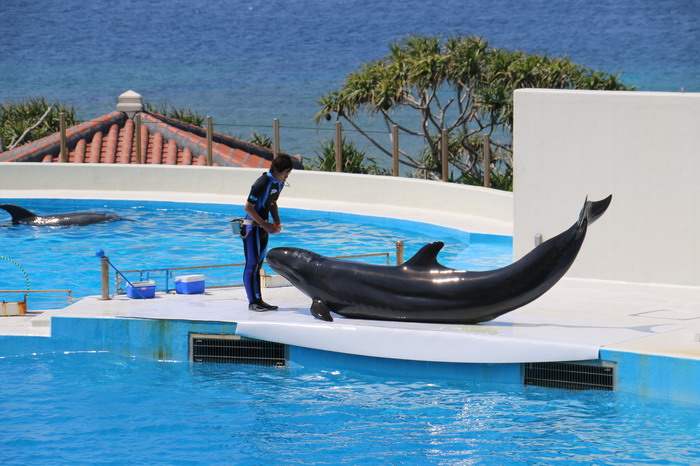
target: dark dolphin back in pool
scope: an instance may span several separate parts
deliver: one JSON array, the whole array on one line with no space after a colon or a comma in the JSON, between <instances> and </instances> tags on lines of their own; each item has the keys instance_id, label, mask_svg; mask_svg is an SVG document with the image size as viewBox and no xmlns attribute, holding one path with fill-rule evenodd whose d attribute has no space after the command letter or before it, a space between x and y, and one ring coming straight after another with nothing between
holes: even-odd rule
<instances>
[{"instance_id":1,"label":"dark dolphin back in pool","mask_svg":"<svg viewBox=\"0 0 700 466\"><path fill-rule=\"evenodd\" d=\"M82 226L91 224L124 220L128 220L116 215L93 212L74 212L44 215L38 215L22 207L11 204L1 204L0 208L8 212L12 218L12 224L21 224L41 226L58 226L75 225Z\"/></svg>"},{"instance_id":2,"label":"dark dolphin back in pool","mask_svg":"<svg viewBox=\"0 0 700 466\"><path fill-rule=\"evenodd\" d=\"M275 248L269 251L267 259L271 267L312 299L311 312L317 318L332 322L331 312L352 318L422 322L475 324L493 319L537 299L561 279L573 263L582 245L589 225L605 212L611 201L610 197L597 202L586 201L578 219L569 229L538 246L518 261L500 269L481 272L473 272L451 269L440 264L436 257L443 246L442 241L427 244L412 258L400 266L390 267L333 259L300 248Z\"/></svg>"}]
</instances>

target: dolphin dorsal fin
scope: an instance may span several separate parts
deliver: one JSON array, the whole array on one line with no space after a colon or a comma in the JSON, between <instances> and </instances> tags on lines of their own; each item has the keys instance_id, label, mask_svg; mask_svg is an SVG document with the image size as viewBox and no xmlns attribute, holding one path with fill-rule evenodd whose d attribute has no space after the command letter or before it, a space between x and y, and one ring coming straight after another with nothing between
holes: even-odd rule
<instances>
[{"instance_id":1,"label":"dolphin dorsal fin","mask_svg":"<svg viewBox=\"0 0 700 466\"><path fill-rule=\"evenodd\" d=\"M444 243L440 241L436 242L430 243L424 246L410 259L403 264L403 266L410 267L433 268L446 268L437 262L437 255L443 247Z\"/></svg>"},{"instance_id":2,"label":"dolphin dorsal fin","mask_svg":"<svg viewBox=\"0 0 700 466\"><path fill-rule=\"evenodd\" d=\"M21 207L15 205L9 204L1 204L0 208L6 210L12 217L13 223L22 220L29 218L33 218L37 215Z\"/></svg>"}]
</instances>

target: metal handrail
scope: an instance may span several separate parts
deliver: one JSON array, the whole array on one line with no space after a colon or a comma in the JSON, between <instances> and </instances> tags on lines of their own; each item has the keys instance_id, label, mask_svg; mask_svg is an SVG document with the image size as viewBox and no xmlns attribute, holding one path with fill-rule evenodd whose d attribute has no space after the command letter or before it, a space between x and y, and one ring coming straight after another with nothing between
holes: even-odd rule
<instances>
[{"instance_id":1,"label":"metal handrail","mask_svg":"<svg viewBox=\"0 0 700 466\"><path fill-rule=\"evenodd\" d=\"M34 290L29 290L23 289L21 290L0 290L0 294L6 293L7 294L20 294L24 295L24 301L26 304L26 299L28 294L35 294L58 293L67 293L67 300L68 306L77 300L72 297L72 290L68 289L56 289ZM52 301L59 298L50 298L52 303L55 302L62 303L59 301Z\"/></svg>"},{"instance_id":2,"label":"metal handrail","mask_svg":"<svg viewBox=\"0 0 700 466\"><path fill-rule=\"evenodd\" d=\"M176 267L153 269L138 269L121 271L122 274L135 273L139 273L142 280L143 274L149 272L165 272L166 286L165 292L170 292L168 283L172 276L172 271L211 269L215 269L229 267L242 267L246 265L245 263L236 263L232 264L206 265L196 266ZM386 260L386 265L390 264L390 252L383 252L381 253L376 253L341 256L335 256L334 259L349 259L375 257L385 256ZM122 286L123 283L119 273L115 272L115 294L124 294ZM208 285L207 288L220 288L239 287L244 285L238 284L230 284L228 285ZM262 264L267 265L267 261Z\"/></svg>"},{"instance_id":3,"label":"metal handrail","mask_svg":"<svg viewBox=\"0 0 700 466\"><path fill-rule=\"evenodd\" d=\"M236 263L234 264L203 265L199 266L172 267L157 269L145 269L125 270L121 273L133 273L150 270L150 271L165 270L169 270L173 271L180 270L205 269L210 268L218 268L240 266L245 266L245 263ZM387 266L390 262L390 253L386 252L382 253L375 253L358 255L338 256L332 257L335 259L346 259L357 258L386 256ZM267 262L262 263L267 265Z\"/></svg>"},{"instance_id":4,"label":"metal handrail","mask_svg":"<svg viewBox=\"0 0 700 466\"><path fill-rule=\"evenodd\" d=\"M72 295L72 290L68 289L59 289L37 290L29 290L23 289L25 290L0 290L0 293L20 293L24 294L33 293L68 293L68 300L73 300Z\"/></svg>"}]
</instances>

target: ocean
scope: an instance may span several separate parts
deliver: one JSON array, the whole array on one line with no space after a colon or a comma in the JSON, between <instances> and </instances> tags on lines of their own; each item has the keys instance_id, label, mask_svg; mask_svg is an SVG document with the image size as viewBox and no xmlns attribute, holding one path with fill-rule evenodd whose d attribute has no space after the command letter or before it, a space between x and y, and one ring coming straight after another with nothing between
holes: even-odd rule
<instances>
[{"instance_id":1,"label":"ocean","mask_svg":"<svg viewBox=\"0 0 700 466\"><path fill-rule=\"evenodd\" d=\"M409 34L448 36L454 34L483 36L493 46L567 57L584 66L622 75L624 82L645 91L700 92L700 3L696 0L641 1L623 0L554 1L390 0L379 2L364 0L156 0L94 1L3 0L0 10L0 102L40 96L76 107L79 118L85 120L114 111L118 94L134 89L148 102L189 108L203 115L212 115L216 131L247 139L253 131L271 136L273 119L280 119L282 150L312 158L323 138L333 138L332 121L317 126L312 120L319 108L319 97L338 88L349 72L388 53L387 44Z\"/></svg>"}]
</instances>

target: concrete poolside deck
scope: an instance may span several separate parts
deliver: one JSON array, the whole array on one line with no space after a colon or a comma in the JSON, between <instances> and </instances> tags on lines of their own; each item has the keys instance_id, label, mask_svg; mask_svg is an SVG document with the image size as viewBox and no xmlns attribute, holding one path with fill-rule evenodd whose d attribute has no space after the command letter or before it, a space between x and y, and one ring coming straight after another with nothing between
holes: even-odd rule
<instances>
[{"instance_id":1,"label":"concrete poolside deck","mask_svg":"<svg viewBox=\"0 0 700 466\"><path fill-rule=\"evenodd\" d=\"M248 311L243 288L212 289L198 295L156 294L156 299L134 300L121 295L108 301L87 297L63 309L12 317L0 317L0 335L33 336L50 337L52 317L72 317L94 319L149 319L175 321L236 322L236 333L243 336L320 350L381 358L460 363L508 363L587 360L598 359L602 350L694 360L700 360L700 289L692 287L649 285L564 278L547 293L532 303L492 321L476 325L450 325L356 320L334 315L334 323L323 322L312 317L308 309L311 300L292 287L271 288L264 291L266 299L280 306L280 310L261 313Z\"/></svg>"}]
</instances>

